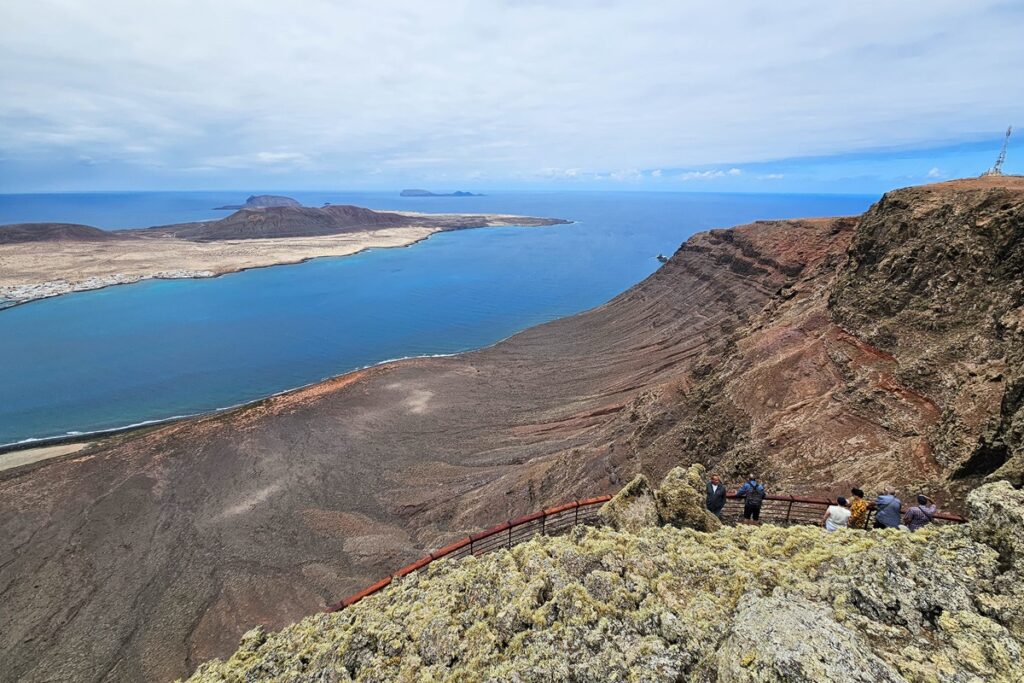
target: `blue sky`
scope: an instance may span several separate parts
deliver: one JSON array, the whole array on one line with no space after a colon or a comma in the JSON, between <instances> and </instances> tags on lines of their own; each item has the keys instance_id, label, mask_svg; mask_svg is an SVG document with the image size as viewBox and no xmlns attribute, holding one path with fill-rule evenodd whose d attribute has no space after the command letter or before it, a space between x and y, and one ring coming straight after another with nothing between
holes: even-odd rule
<instances>
[{"instance_id":1,"label":"blue sky","mask_svg":"<svg viewBox=\"0 0 1024 683\"><path fill-rule=\"evenodd\" d=\"M280 189L579 189L871 193L899 186L978 174L993 163L1007 124L1024 125L1024 4L1018 1L874 0L823 3L816 0L681 2L597 0L452 0L444 2L296 0L290 3L261 0L35 0L0 4L0 191L275 188ZM1006 172L1024 172L1024 129L1010 147Z\"/></svg>"}]
</instances>

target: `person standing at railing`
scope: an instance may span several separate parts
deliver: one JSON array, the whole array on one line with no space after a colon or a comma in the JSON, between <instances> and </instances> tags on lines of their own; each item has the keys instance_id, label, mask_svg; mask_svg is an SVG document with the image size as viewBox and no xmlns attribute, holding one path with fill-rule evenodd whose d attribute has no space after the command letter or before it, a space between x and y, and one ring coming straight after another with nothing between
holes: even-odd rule
<instances>
[{"instance_id":1,"label":"person standing at railing","mask_svg":"<svg viewBox=\"0 0 1024 683\"><path fill-rule=\"evenodd\" d=\"M896 490L890 487L885 489L884 493L877 498L875 502L876 507L875 528L883 529L886 528L898 528L901 522L900 514L902 503L900 499L896 497Z\"/></svg>"},{"instance_id":2,"label":"person standing at railing","mask_svg":"<svg viewBox=\"0 0 1024 683\"><path fill-rule=\"evenodd\" d=\"M822 520L823 525L828 532L834 532L841 528L848 528L852 512L848 506L848 500L844 497L837 498L837 505L829 505Z\"/></svg>"},{"instance_id":3,"label":"person standing at railing","mask_svg":"<svg viewBox=\"0 0 1024 683\"><path fill-rule=\"evenodd\" d=\"M932 522L936 513L936 507L933 501L927 495L919 494L917 498L918 505L907 510L903 518L903 523L911 532L916 531L928 524Z\"/></svg>"},{"instance_id":4,"label":"person standing at railing","mask_svg":"<svg viewBox=\"0 0 1024 683\"><path fill-rule=\"evenodd\" d=\"M726 502L726 488L721 482L720 477L716 474L712 474L709 481L706 486L706 508L713 514L720 519Z\"/></svg>"},{"instance_id":5,"label":"person standing at railing","mask_svg":"<svg viewBox=\"0 0 1024 683\"><path fill-rule=\"evenodd\" d=\"M848 527L856 529L866 529L869 511L868 501L864 497L864 491L858 488L851 488L852 500L850 503L850 517Z\"/></svg>"},{"instance_id":6,"label":"person standing at railing","mask_svg":"<svg viewBox=\"0 0 1024 683\"><path fill-rule=\"evenodd\" d=\"M757 479L754 474L749 474L748 479L736 494L736 498L744 498L744 509L743 516L746 523L758 523L762 504L766 494L765 488Z\"/></svg>"}]
</instances>

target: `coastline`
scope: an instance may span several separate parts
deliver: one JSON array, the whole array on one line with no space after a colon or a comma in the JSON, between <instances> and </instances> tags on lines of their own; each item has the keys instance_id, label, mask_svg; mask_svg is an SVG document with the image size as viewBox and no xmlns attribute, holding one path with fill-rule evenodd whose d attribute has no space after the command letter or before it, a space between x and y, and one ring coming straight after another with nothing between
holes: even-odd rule
<instances>
[{"instance_id":1,"label":"coastline","mask_svg":"<svg viewBox=\"0 0 1024 683\"><path fill-rule=\"evenodd\" d=\"M70 281L59 276L26 283L11 284L0 278L0 312L22 305L74 293L97 290L151 280L208 279L255 269L287 265L296 265L316 259L352 256L371 249L409 247L426 239L441 230L428 228L400 228L319 238L273 238L265 240L229 241L215 243L215 248L227 252L214 256L223 260L213 268L150 268L137 272L112 272ZM92 258L89 250L78 245L61 244L64 260L59 266L67 272L82 272L84 268L76 268L77 264ZM18 247L32 258L46 254L38 245ZM257 255L233 254L229 251L235 247L249 249L264 249L266 253ZM160 247L170 243L175 247L185 240L161 240ZM11 254L0 251L0 256L11 258ZM137 240L143 245L151 240Z\"/></svg>"},{"instance_id":2,"label":"coastline","mask_svg":"<svg viewBox=\"0 0 1024 683\"><path fill-rule=\"evenodd\" d=\"M370 249L408 247L427 239L438 232L495 227L538 227L573 222L559 219L543 219L501 214L448 214L444 217L479 218L479 224L470 226L417 225L356 231L323 236L271 238L199 242L169 237L139 237L99 243L66 241L0 245L0 265L4 274L0 276L0 312L25 304L78 292L92 291L154 279L206 279L253 269L305 263L314 259L353 256ZM69 280L68 273L78 277Z\"/></svg>"},{"instance_id":3,"label":"coastline","mask_svg":"<svg viewBox=\"0 0 1024 683\"><path fill-rule=\"evenodd\" d=\"M251 408L267 401L284 398L335 383L347 384L365 373L378 370L386 370L404 363L437 358L453 358L490 349L506 342L527 331L563 320L595 311L609 304L610 300L591 308L517 331L492 343L451 353L425 354L390 358L325 377L317 380L231 405L163 418L148 420L116 427L44 437L34 437L19 441L0 444L0 479L13 470L20 470L25 466L42 464L61 457L60 453L37 458L23 464L5 464L5 457L11 454L82 443L88 446L102 446L112 438L167 426L186 421L220 417L234 412Z\"/></svg>"}]
</instances>

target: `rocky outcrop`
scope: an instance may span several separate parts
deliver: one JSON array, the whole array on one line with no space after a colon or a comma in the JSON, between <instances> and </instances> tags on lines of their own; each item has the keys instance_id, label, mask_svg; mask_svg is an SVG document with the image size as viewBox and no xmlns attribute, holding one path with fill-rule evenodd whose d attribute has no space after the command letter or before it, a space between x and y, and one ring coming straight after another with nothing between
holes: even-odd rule
<instances>
[{"instance_id":1,"label":"rocky outcrop","mask_svg":"<svg viewBox=\"0 0 1024 683\"><path fill-rule=\"evenodd\" d=\"M701 465L697 464L687 468L678 467L670 471L662 481L657 490L653 490L645 475L639 475L629 482L599 510L599 518L602 523L614 529L633 532L660 524L703 531L715 531L721 527L721 521L706 509L705 472Z\"/></svg>"},{"instance_id":2,"label":"rocky outcrop","mask_svg":"<svg viewBox=\"0 0 1024 683\"><path fill-rule=\"evenodd\" d=\"M645 476L639 475L628 483L609 501L603 505L598 514L602 523L614 529L626 531L636 531L646 527L657 526L659 518L659 513L654 492Z\"/></svg>"},{"instance_id":3,"label":"rocky outcrop","mask_svg":"<svg viewBox=\"0 0 1024 683\"><path fill-rule=\"evenodd\" d=\"M874 654L866 638L838 621L830 607L777 589L771 596L746 595L737 605L732 632L725 640L715 660L716 680L728 683L775 681L845 681L902 683L906 681L896 668Z\"/></svg>"},{"instance_id":4,"label":"rocky outcrop","mask_svg":"<svg viewBox=\"0 0 1024 683\"><path fill-rule=\"evenodd\" d=\"M974 493L977 529L933 526L917 533L846 530L830 534L818 528L735 527L708 534L670 527L650 527L634 532L577 528L566 538L542 538L486 557L436 563L338 614L312 616L274 635L254 630L230 659L201 666L192 681L302 680L661 681L921 682L939 680L1018 681L1024 674L1024 636L1010 614L989 608L1005 597L1003 577L1021 580L1019 567L1006 567L978 529L998 526L1003 521L1005 489L991 485Z\"/></svg>"},{"instance_id":5,"label":"rocky outcrop","mask_svg":"<svg viewBox=\"0 0 1024 683\"><path fill-rule=\"evenodd\" d=\"M688 468L678 467L670 471L661 482L656 493L657 509L660 522L680 528L690 528L700 531L717 531L721 526L720 520L706 509L706 474L702 465L694 464Z\"/></svg>"}]
</instances>

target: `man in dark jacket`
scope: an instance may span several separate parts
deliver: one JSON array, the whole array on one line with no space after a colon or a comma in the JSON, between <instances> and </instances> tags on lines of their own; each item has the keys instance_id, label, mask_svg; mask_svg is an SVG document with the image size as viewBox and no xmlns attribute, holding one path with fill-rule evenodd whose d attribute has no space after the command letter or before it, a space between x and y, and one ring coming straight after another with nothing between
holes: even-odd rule
<instances>
[{"instance_id":1,"label":"man in dark jacket","mask_svg":"<svg viewBox=\"0 0 1024 683\"><path fill-rule=\"evenodd\" d=\"M759 523L759 519L762 503L766 494L765 488L757 479L754 474L750 474L746 483L741 487L736 496L738 498L744 498L744 511L743 515L745 523Z\"/></svg>"},{"instance_id":2,"label":"man in dark jacket","mask_svg":"<svg viewBox=\"0 0 1024 683\"><path fill-rule=\"evenodd\" d=\"M722 513L726 500L726 490L718 475L714 474L710 476L710 480L706 487L707 491L706 506L709 511L721 519Z\"/></svg>"}]
</instances>

